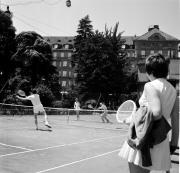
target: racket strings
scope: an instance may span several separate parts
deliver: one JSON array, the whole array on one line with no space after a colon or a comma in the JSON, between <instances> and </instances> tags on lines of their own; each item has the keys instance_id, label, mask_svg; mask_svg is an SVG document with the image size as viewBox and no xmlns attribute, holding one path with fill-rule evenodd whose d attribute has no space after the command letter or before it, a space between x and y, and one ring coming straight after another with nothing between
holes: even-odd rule
<instances>
[{"instance_id":1,"label":"racket strings","mask_svg":"<svg viewBox=\"0 0 180 173\"><path fill-rule=\"evenodd\" d=\"M136 111L136 106L135 102L131 100L126 100L128 101L123 102L118 109L116 116L118 122L123 123L128 121L129 124L129 121L131 121L132 114Z\"/></svg>"}]
</instances>

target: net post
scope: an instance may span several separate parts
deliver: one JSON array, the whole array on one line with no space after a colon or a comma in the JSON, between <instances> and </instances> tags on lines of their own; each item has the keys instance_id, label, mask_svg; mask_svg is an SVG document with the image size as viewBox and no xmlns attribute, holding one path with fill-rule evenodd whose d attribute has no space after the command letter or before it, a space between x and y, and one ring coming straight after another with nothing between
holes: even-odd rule
<instances>
[{"instance_id":1,"label":"net post","mask_svg":"<svg viewBox=\"0 0 180 173\"><path fill-rule=\"evenodd\" d=\"M67 123L69 123L69 112L70 110L68 108L67 115Z\"/></svg>"}]
</instances>

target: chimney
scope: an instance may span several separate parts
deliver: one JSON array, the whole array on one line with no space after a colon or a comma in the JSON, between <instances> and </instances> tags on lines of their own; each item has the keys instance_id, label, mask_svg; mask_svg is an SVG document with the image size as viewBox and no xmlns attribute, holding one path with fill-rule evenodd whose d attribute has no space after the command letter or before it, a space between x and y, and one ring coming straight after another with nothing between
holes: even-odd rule
<instances>
[{"instance_id":1,"label":"chimney","mask_svg":"<svg viewBox=\"0 0 180 173\"><path fill-rule=\"evenodd\" d=\"M157 29L159 30L159 25L151 25L150 27L149 25L148 32L156 28Z\"/></svg>"},{"instance_id":2,"label":"chimney","mask_svg":"<svg viewBox=\"0 0 180 173\"><path fill-rule=\"evenodd\" d=\"M159 30L159 25L154 25L154 29L155 28Z\"/></svg>"}]
</instances>

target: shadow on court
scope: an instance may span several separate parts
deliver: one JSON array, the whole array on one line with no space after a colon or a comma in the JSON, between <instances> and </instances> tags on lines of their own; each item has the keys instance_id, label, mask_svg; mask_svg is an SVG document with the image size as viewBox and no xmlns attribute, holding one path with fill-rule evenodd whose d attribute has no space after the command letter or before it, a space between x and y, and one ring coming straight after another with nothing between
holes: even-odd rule
<instances>
[{"instance_id":1,"label":"shadow on court","mask_svg":"<svg viewBox=\"0 0 180 173\"><path fill-rule=\"evenodd\" d=\"M38 131L43 131L48 132L52 132L52 129L45 129L39 128Z\"/></svg>"}]
</instances>

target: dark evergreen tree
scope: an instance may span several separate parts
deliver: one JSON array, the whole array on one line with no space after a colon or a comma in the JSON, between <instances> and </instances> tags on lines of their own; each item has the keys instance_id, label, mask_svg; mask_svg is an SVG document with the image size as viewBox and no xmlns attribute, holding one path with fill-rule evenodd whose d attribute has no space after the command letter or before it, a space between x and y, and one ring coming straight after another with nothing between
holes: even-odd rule
<instances>
[{"instance_id":1,"label":"dark evergreen tree","mask_svg":"<svg viewBox=\"0 0 180 173\"><path fill-rule=\"evenodd\" d=\"M9 92L4 100L5 102L10 101L8 102L13 102L13 98L12 100L8 100L8 95L13 95L18 89L22 89L23 90L28 94L32 88L40 88L39 91L42 96L43 103L47 106L47 105L51 106L51 102L55 101L52 99L55 99L54 94L58 98L60 94L58 96L58 93L61 87L59 83L58 84L57 73L56 69L52 64L52 53L51 46L44 40L42 36L33 31L31 32L23 32L19 34L15 37L16 45L16 51L11 58L12 63L13 61L14 67L14 73L9 80L9 84L8 88Z\"/></svg>"},{"instance_id":2,"label":"dark evergreen tree","mask_svg":"<svg viewBox=\"0 0 180 173\"><path fill-rule=\"evenodd\" d=\"M0 82L0 96L3 97L6 86L7 83L8 85L8 79L11 73L12 65L10 60L12 55L14 54L16 48L15 43L15 29L10 15L9 15L5 12L0 10Z\"/></svg>"},{"instance_id":3,"label":"dark evergreen tree","mask_svg":"<svg viewBox=\"0 0 180 173\"><path fill-rule=\"evenodd\" d=\"M83 72L80 71L84 71L86 67L85 68L85 64L86 56L88 56L87 52L88 40L93 34L93 27L91 24L91 22L88 15L81 19L79 23L77 33L79 34L75 37L74 48L74 53L72 57L72 66L74 67L75 71L77 74L76 82L76 86L73 88L75 93L81 93L86 90L88 89L83 87L86 87L82 84L83 78L84 80Z\"/></svg>"},{"instance_id":4,"label":"dark evergreen tree","mask_svg":"<svg viewBox=\"0 0 180 173\"><path fill-rule=\"evenodd\" d=\"M95 96L97 98L101 92L101 94L106 101L109 94L117 95L123 92L127 81L127 77L124 70L126 63L126 54L122 47L123 42L121 38L122 33L118 33L118 22L113 29L114 30L105 28L105 33L97 31L92 32L92 26L91 29L78 28L78 34L75 40L75 53L73 57L73 61L77 75L76 79L78 92L85 99ZM81 20L79 26L88 26L84 24L84 20ZM87 34L81 31L91 31Z\"/></svg>"}]
</instances>

